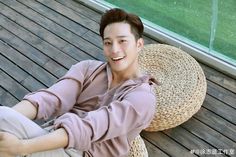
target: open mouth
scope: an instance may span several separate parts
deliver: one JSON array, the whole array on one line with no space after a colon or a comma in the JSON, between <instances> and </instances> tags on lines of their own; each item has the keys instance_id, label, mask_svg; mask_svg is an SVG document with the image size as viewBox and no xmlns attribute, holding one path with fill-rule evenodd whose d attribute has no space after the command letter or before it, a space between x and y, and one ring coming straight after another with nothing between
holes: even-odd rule
<instances>
[{"instance_id":1,"label":"open mouth","mask_svg":"<svg viewBox=\"0 0 236 157\"><path fill-rule=\"evenodd\" d=\"M113 62L114 61L119 61L125 58L125 56L121 56L123 57L117 57L111 58Z\"/></svg>"}]
</instances>

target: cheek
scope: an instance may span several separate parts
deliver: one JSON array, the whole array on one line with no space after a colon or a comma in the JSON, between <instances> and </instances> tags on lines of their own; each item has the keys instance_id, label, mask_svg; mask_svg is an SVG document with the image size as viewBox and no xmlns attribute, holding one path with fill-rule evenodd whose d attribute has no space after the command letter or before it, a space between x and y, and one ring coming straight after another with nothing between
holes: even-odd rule
<instances>
[{"instance_id":1,"label":"cheek","mask_svg":"<svg viewBox=\"0 0 236 157\"><path fill-rule=\"evenodd\" d=\"M107 48L103 48L103 52L104 56L109 56L109 49Z\"/></svg>"},{"instance_id":2,"label":"cheek","mask_svg":"<svg viewBox=\"0 0 236 157\"><path fill-rule=\"evenodd\" d=\"M130 45L131 44L125 43L121 45L121 47L123 50L128 49L129 49Z\"/></svg>"}]
</instances>

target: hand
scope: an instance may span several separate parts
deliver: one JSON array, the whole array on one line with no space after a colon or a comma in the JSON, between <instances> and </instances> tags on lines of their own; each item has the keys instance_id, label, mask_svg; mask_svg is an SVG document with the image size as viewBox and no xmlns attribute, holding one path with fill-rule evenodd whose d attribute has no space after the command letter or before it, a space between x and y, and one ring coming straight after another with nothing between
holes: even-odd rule
<instances>
[{"instance_id":1,"label":"hand","mask_svg":"<svg viewBox=\"0 0 236 157\"><path fill-rule=\"evenodd\" d=\"M6 132L0 132L0 156L13 157L19 155L21 155L20 149L21 150L23 144L21 140L14 135Z\"/></svg>"},{"instance_id":2,"label":"hand","mask_svg":"<svg viewBox=\"0 0 236 157\"><path fill-rule=\"evenodd\" d=\"M16 157L5 153L0 152L0 156L3 157Z\"/></svg>"}]
</instances>

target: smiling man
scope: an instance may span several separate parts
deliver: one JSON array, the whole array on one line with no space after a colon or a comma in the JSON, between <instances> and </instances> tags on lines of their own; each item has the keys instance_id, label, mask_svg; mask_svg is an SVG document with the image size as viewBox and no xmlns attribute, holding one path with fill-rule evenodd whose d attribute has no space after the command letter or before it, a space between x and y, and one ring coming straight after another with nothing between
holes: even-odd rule
<instances>
[{"instance_id":1,"label":"smiling man","mask_svg":"<svg viewBox=\"0 0 236 157\"><path fill-rule=\"evenodd\" d=\"M110 66L112 70L113 81L112 82L112 87L128 79L132 79L141 76L138 65L138 54L141 49L142 49L143 45L143 40L142 38L136 39L134 35L132 33L130 24L123 22L116 22L118 23L114 23L107 25L104 31L104 41L103 39L104 45L104 55L105 55Z\"/></svg>"},{"instance_id":2,"label":"smiling man","mask_svg":"<svg viewBox=\"0 0 236 157\"><path fill-rule=\"evenodd\" d=\"M103 40L104 54L108 62L103 62L92 60L82 61L75 65L56 83L48 89L42 89L25 96L23 100L12 108L0 107L0 156L10 157L30 154L31 157L76 157L80 156L101 157L124 157L128 155L131 141L138 136L141 131L148 126L154 116L156 100L152 87L152 79L149 75L142 73L139 69L138 59L139 53L143 47L144 43L142 37L143 29L143 25L138 16L127 13L120 9L111 9L105 13L102 17L100 25L100 34ZM50 118L56 118L47 128L42 128L31 120L42 119L48 120Z\"/></svg>"}]
</instances>

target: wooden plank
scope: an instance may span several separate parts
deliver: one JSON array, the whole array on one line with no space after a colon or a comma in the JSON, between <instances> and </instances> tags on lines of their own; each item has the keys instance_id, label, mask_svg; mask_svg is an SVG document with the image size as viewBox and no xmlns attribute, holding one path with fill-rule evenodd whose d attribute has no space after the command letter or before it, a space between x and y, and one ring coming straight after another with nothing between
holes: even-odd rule
<instances>
[{"instance_id":1,"label":"wooden plank","mask_svg":"<svg viewBox=\"0 0 236 157\"><path fill-rule=\"evenodd\" d=\"M31 46L16 36L10 32L3 28L3 29L0 30L0 40L1 40L6 43L17 49L17 50L23 52L21 53L27 56L33 60L33 61L42 66L43 65L51 59L45 55L44 55L36 49Z\"/></svg>"},{"instance_id":2,"label":"wooden plank","mask_svg":"<svg viewBox=\"0 0 236 157\"><path fill-rule=\"evenodd\" d=\"M59 25L67 29L67 30L76 34L79 36L81 36L89 30L87 28L82 26L78 23L71 20L57 12L38 2L30 0L18 0L22 5L18 4L20 3L13 2L9 3L8 1L8 5L13 4L14 4L14 7L16 10L20 10L20 6L23 10L23 8L25 9L24 5L25 6L28 8L31 8L21 13L27 12L30 14L35 14L34 11L38 13L39 15L39 19L46 20L46 24L48 24L54 23L49 30L54 29L61 29L59 26ZM49 24L48 27L47 28L51 26ZM16 9L18 7L19 9Z\"/></svg>"},{"instance_id":3,"label":"wooden plank","mask_svg":"<svg viewBox=\"0 0 236 157\"><path fill-rule=\"evenodd\" d=\"M102 49L103 49L103 42L101 37L99 36L101 35L98 35L91 31L89 31L85 33L82 37L88 40L98 47Z\"/></svg>"},{"instance_id":4,"label":"wooden plank","mask_svg":"<svg viewBox=\"0 0 236 157\"><path fill-rule=\"evenodd\" d=\"M85 16L78 13L55 1L47 0L37 0L37 1L50 8L56 11L72 20L77 22L84 26L84 27L88 28L98 34L99 30L99 24L96 22L90 19L89 19Z\"/></svg>"},{"instance_id":5,"label":"wooden plank","mask_svg":"<svg viewBox=\"0 0 236 157\"><path fill-rule=\"evenodd\" d=\"M13 36L9 36L8 38L8 34L5 30L4 32L5 29L1 26L0 25L0 30L1 38L7 37L6 38L10 40L12 40L10 39L14 37Z\"/></svg>"},{"instance_id":6,"label":"wooden plank","mask_svg":"<svg viewBox=\"0 0 236 157\"><path fill-rule=\"evenodd\" d=\"M9 45L18 51L22 54L30 59L36 63L41 66L48 71L54 75L58 78L65 74L65 72L68 70L56 62L30 45L19 38L13 34L8 31L4 29L0 29L0 40L1 40Z\"/></svg>"},{"instance_id":7,"label":"wooden plank","mask_svg":"<svg viewBox=\"0 0 236 157\"><path fill-rule=\"evenodd\" d=\"M71 32L76 34L80 36L87 32L89 30L83 27L82 27L78 24L66 18L60 14L52 10L37 2L29 0L24 0L20 2L30 8L39 13L38 17L42 19L41 22L45 20L47 24L48 22L46 21L51 21L48 23L54 22L54 24L52 25L48 25L47 27L43 26L44 27L50 31L53 29L58 30L56 29L61 29L62 38L64 33ZM55 44L52 43L53 39L44 39L72 57L79 61L87 59L96 59L96 54L95 56L91 56L91 54L87 54L87 53L81 50L79 45L73 45L64 40L60 38L61 40ZM60 48L60 42L64 43L66 42L65 46L62 48ZM68 30L67 32L63 31L59 25L63 27ZM29 15L30 14L34 13L32 16L36 13L28 11ZM44 34L52 33L45 30L44 31L48 32ZM38 33L34 31L36 35ZM55 34L51 35L55 37ZM24 8L24 12L26 11ZM32 28L27 28L30 29Z\"/></svg>"},{"instance_id":8,"label":"wooden plank","mask_svg":"<svg viewBox=\"0 0 236 157\"><path fill-rule=\"evenodd\" d=\"M204 141L192 134L191 133L180 126L177 127L163 131L163 133L164 133L182 145L187 148L191 151L192 150L200 150L215 149L215 147L211 146L211 145ZM221 157L226 155L215 155ZM200 154L195 154L198 155Z\"/></svg>"},{"instance_id":9,"label":"wooden plank","mask_svg":"<svg viewBox=\"0 0 236 157\"><path fill-rule=\"evenodd\" d=\"M236 148L236 143L234 142L230 139L221 134L208 126L202 123L196 119L195 118L191 118L191 119L181 125L184 128L190 132L195 135L199 138L210 144L219 149L231 149Z\"/></svg>"},{"instance_id":10,"label":"wooden plank","mask_svg":"<svg viewBox=\"0 0 236 157\"><path fill-rule=\"evenodd\" d=\"M204 71L206 78L212 82L213 82L229 90L235 94L236 94L236 80L216 70L201 63L202 64L200 64L202 68Z\"/></svg>"},{"instance_id":11,"label":"wooden plank","mask_svg":"<svg viewBox=\"0 0 236 157\"><path fill-rule=\"evenodd\" d=\"M39 50L52 59L53 59L59 63L64 63L61 65L63 65L68 68L72 67L70 66L77 63L77 61L65 54L51 45L41 39L33 34L29 32L15 23L11 21L2 15L0 13L0 25L12 33L19 37L26 42L35 48ZM0 3L0 7L1 9L1 5Z\"/></svg>"},{"instance_id":12,"label":"wooden plank","mask_svg":"<svg viewBox=\"0 0 236 157\"><path fill-rule=\"evenodd\" d=\"M18 100L21 100L28 92L29 94L29 90L28 90L22 86L13 79L3 71L0 68L0 86L5 89L10 93L15 96Z\"/></svg>"},{"instance_id":13,"label":"wooden plank","mask_svg":"<svg viewBox=\"0 0 236 157\"><path fill-rule=\"evenodd\" d=\"M69 54L73 57L80 61L90 59L94 60L92 59L101 60L99 59L103 60L105 59L101 59L104 57L102 55L101 57L101 52L96 51L96 50L91 52L90 54L90 51L85 51L87 52L83 51L86 50L84 49L82 52L79 48L76 48L79 47L82 48L78 45L76 46L78 47L72 46L74 45L69 45L69 44L67 45L61 50ZM87 44L87 48L86 49L89 49L90 44L86 43L83 47L86 47Z\"/></svg>"},{"instance_id":14,"label":"wooden plank","mask_svg":"<svg viewBox=\"0 0 236 157\"><path fill-rule=\"evenodd\" d=\"M53 84L57 80L56 77L51 74L45 70L41 67L36 64L35 63L24 56L17 51L7 45L4 44L0 42L0 54L4 56L19 66L37 79L39 80L45 85L49 86Z\"/></svg>"},{"instance_id":15,"label":"wooden plank","mask_svg":"<svg viewBox=\"0 0 236 157\"><path fill-rule=\"evenodd\" d=\"M168 155L163 152L163 151L156 147L151 143L145 139L143 139L147 149L149 157L170 157Z\"/></svg>"},{"instance_id":16,"label":"wooden plank","mask_svg":"<svg viewBox=\"0 0 236 157\"><path fill-rule=\"evenodd\" d=\"M51 20L55 23L62 25L70 31L77 35L81 36L89 30L87 28L82 26L78 23L71 20L67 18L55 11L38 2L30 0L19 0L17 1L21 3L28 7ZM21 6L17 3L15 3L16 6Z\"/></svg>"},{"instance_id":17,"label":"wooden plank","mask_svg":"<svg viewBox=\"0 0 236 157\"><path fill-rule=\"evenodd\" d=\"M212 96L216 98L221 101L222 101L235 109L236 109L236 94L222 87L221 87L218 85L210 81L207 81L207 93Z\"/></svg>"},{"instance_id":18,"label":"wooden plank","mask_svg":"<svg viewBox=\"0 0 236 157\"><path fill-rule=\"evenodd\" d=\"M28 20L23 17L15 18L14 17L16 16L6 15L10 18L11 17L15 21L28 29L32 31L39 36L41 35L44 36L48 36L49 33L45 29L49 30L53 33L57 35L61 38L65 40L74 46L82 50L88 54L90 54L91 55L86 58L91 58L91 56L92 56L101 60L105 58L101 55L102 50L80 37L71 32L52 21L34 11L19 3L18 2L9 0L10 1L3 1L3 2L11 7L25 16L31 20ZM44 40L48 41L56 47L61 50L62 47L64 48L66 46L58 47L58 43L59 41L55 42L53 42L54 40L49 38ZM40 25L46 29L41 28L41 29L37 27L38 26L34 24L36 23ZM79 54L77 55L81 54L81 51L78 53L69 53L72 55ZM42 31L38 32L36 32L40 29ZM64 41L60 39L61 43L62 42ZM80 58L84 56L80 55ZM82 59L78 58L76 58L80 60ZM31 22L34 21L35 23ZM67 46L69 46L68 43ZM43 12L46 13L48 12ZM46 31L47 33L44 32Z\"/></svg>"},{"instance_id":19,"label":"wooden plank","mask_svg":"<svg viewBox=\"0 0 236 157\"><path fill-rule=\"evenodd\" d=\"M32 37L37 36L35 40L39 43L40 41L45 43L44 45L53 50L50 50L50 51L54 50L60 57L57 58L68 62L69 63L64 65L68 68L71 66L71 62L73 64L75 64L77 61L68 55L72 55L74 57L78 57L75 59L82 60L80 59L81 55L81 49L80 51L77 47L77 52L79 53L72 53L65 51L65 52L69 53L64 55L62 51L65 47L73 46L71 45L70 45L64 40L58 37L54 34L48 31L44 28L40 26L26 18L19 14L13 10L2 4L0 7L4 9L3 14L12 20L31 31L33 33L35 33L30 36ZM42 20L43 23L47 23L46 24L46 25L50 25L50 28L54 28L54 23L50 21L51 23L52 24L44 22L46 21L44 20ZM35 15L34 13L34 18L38 16L37 14ZM29 12L25 12L25 14L30 14ZM49 45L48 43L52 44L53 45L47 46ZM11 4L10 1L6 1ZM62 50L58 50L58 49L62 49ZM88 58L91 56L87 56ZM47 43L45 41L49 42ZM58 62L61 63L61 62L62 61ZM38 42L37 40L38 38Z\"/></svg>"},{"instance_id":20,"label":"wooden plank","mask_svg":"<svg viewBox=\"0 0 236 157\"><path fill-rule=\"evenodd\" d=\"M32 14L30 11L30 9L25 9L27 8L22 5L17 5L21 3L19 3L15 1L14 2L10 0L4 1L5 0L1 1L2 5L1 8L3 9L1 12L1 13L9 18L20 25L32 32L38 31L35 33L38 37L43 38L47 40L51 40L52 44L51 42L52 45L58 44L58 45L60 50L61 49L66 45L66 42L63 42L61 41L62 39L56 36L49 32L45 33L46 31L44 28L39 26L30 20L26 18L18 13L16 11L20 10L24 10L25 14ZM45 21L45 24L49 25L52 27L58 28L57 27L57 25L54 25L54 23L50 21ZM37 17L37 14L34 14L35 17L39 18L41 17ZM17 10L15 11L13 9ZM59 44L57 43L61 43Z\"/></svg>"},{"instance_id":21,"label":"wooden plank","mask_svg":"<svg viewBox=\"0 0 236 157\"><path fill-rule=\"evenodd\" d=\"M44 85L31 76L28 76L26 79L19 83L21 84L21 85L25 87L31 92L32 92L36 91L40 89L44 89L48 87L49 86Z\"/></svg>"},{"instance_id":22,"label":"wooden plank","mask_svg":"<svg viewBox=\"0 0 236 157\"><path fill-rule=\"evenodd\" d=\"M210 148L208 149L215 148L213 147L204 141L200 139L186 130L180 126L174 128L165 130L162 132L164 133L182 145L190 150L197 149L205 149Z\"/></svg>"},{"instance_id":23,"label":"wooden plank","mask_svg":"<svg viewBox=\"0 0 236 157\"><path fill-rule=\"evenodd\" d=\"M225 136L229 138L235 142L236 142L236 125L234 125L221 117L212 112L208 110L203 107L202 107L199 112L197 112L194 116L194 117L202 122L203 122L212 128Z\"/></svg>"},{"instance_id":24,"label":"wooden plank","mask_svg":"<svg viewBox=\"0 0 236 157\"><path fill-rule=\"evenodd\" d=\"M46 67L44 68L46 69L57 76L59 78L60 78L65 75L68 70L68 69L65 68L60 66L59 64L52 60L50 60L42 67Z\"/></svg>"},{"instance_id":25,"label":"wooden plank","mask_svg":"<svg viewBox=\"0 0 236 157\"><path fill-rule=\"evenodd\" d=\"M24 71L20 68L18 67L7 59L7 58L2 55L0 55L0 64L1 70L5 71L7 73L14 78L17 78L15 79L19 82L23 81L27 77L30 75Z\"/></svg>"},{"instance_id":26,"label":"wooden plank","mask_svg":"<svg viewBox=\"0 0 236 157\"><path fill-rule=\"evenodd\" d=\"M144 138L149 141L153 141L152 142L155 146L159 148L163 151L170 156L177 157L180 155L183 156L188 157L197 156L195 155L190 153L190 150L187 149L180 144L175 141L166 135L161 132L149 132L143 131L141 134L143 137Z\"/></svg>"},{"instance_id":27,"label":"wooden plank","mask_svg":"<svg viewBox=\"0 0 236 157\"><path fill-rule=\"evenodd\" d=\"M0 86L0 102L2 105L11 107L17 103L20 101L18 100L4 89L4 88Z\"/></svg>"},{"instance_id":28,"label":"wooden plank","mask_svg":"<svg viewBox=\"0 0 236 157\"><path fill-rule=\"evenodd\" d=\"M12 77L19 83L20 83L27 89L31 91L33 91L37 90L41 88L45 88L46 86L39 82L34 78L17 66L11 62L6 58L4 56L0 55L0 66L2 71L3 71Z\"/></svg>"},{"instance_id":29,"label":"wooden plank","mask_svg":"<svg viewBox=\"0 0 236 157\"><path fill-rule=\"evenodd\" d=\"M99 13L93 10L88 8L89 7L86 7L80 3L78 2L76 2L72 0L66 0L68 1L60 0L56 0L57 2L62 4L62 5L67 7L77 12L82 15L86 16L87 18L92 20L98 23L100 23L101 15L101 13Z\"/></svg>"},{"instance_id":30,"label":"wooden plank","mask_svg":"<svg viewBox=\"0 0 236 157\"><path fill-rule=\"evenodd\" d=\"M209 95L206 95L205 102L204 100L203 106L209 110L220 116L233 124L236 125L236 110L222 102L217 100L217 99Z\"/></svg>"}]
</instances>

